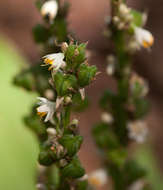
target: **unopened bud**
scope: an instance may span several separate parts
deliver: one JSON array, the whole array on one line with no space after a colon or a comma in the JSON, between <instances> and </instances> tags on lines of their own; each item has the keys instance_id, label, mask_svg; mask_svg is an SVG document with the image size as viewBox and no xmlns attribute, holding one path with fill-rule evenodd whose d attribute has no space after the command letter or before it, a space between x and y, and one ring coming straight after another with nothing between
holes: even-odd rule
<instances>
[{"instance_id":1,"label":"unopened bud","mask_svg":"<svg viewBox=\"0 0 163 190\"><path fill-rule=\"evenodd\" d=\"M71 123L71 125L76 125L77 126L79 122L77 119L73 119Z\"/></svg>"},{"instance_id":2,"label":"unopened bud","mask_svg":"<svg viewBox=\"0 0 163 190\"><path fill-rule=\"evenodd\" d=\"M71 97L67 96L67 98L66 96L64 100L66 104L68 104L72 102L72 101Z\"/></svg>"},{"instance_id":3,"label":"unopened bud","mask_svg":"<svg viewBox=\"0 0 163 190\"><path fill-rule=\"evenodd\" d=\"M47 132L49 136L56 136L57 133L55 129L53 128L47 128Z\"/></svg>"},{"instance_id":4,"label":"unopened bud","mask_svg":"<svg viewBox=\"0 0 163 190\"><path fill-rule=\"evenodd\" d=\"M68 44L65 42L63 42L61 46L61 48L62 52L66 52L68 47Z\"/></svg>"},{"instance_id":5,"label":"unopened bud","mask_svg":"<svg viewBox=\"0 0 163 190\"><path fill-rule=\"evenodd\" d=\"M101 119L102 121L106 123L110 123L109 124L113 122L113 116L109 113L104 112L103 114L102 112Z\"/></svg>"},{"instance_id":6,"label":"unopened bud","mask_svg":"<svg viewBox=\"0 0 163 190\"><path fill-rule=\"evenodd\" d=\"M130 8L129 8L125 5L127 4L121 3L119 7L119 10L120 14L125 16L126 15L130 13Z\"/></svg>"},{"instance_id":7,"label":"unopened bud","mask_svg":"<svg viewBox=\"0 0 163 190\"><path fill-rule=\"evenodd\" d=\"M120 18L118 16L114 16L113 19L114 24L116 24L116 25L120 22Z\"/></svg>"},{"instance_id":8,"label":"unopened bud","mask_svg":"<svg viewBox=\"0 0 163 190\"><path fill-rule=\"evenodd\" d=\"M45 94L44 94L46 98L52 100L54 98L54 94L53 90L49 89L48 88L45 92Z\"/></svg>"}]
</instances>

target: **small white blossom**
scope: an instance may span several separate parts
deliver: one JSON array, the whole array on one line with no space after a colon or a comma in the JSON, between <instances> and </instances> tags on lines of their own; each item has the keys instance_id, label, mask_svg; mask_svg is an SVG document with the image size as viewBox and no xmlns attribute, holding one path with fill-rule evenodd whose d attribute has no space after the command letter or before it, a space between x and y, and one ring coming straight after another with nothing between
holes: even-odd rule
<instances>
[{"instance_id":1,"label":"small white blossom","mask_svg":"<svg viewBox=\"0 0 163 190\"><path fill-rule=\"evenodd\" d=\"M148 48L152 46L154 42L154 38L153 36L149 31L139 27L136 27L135 30L135 36L136 40L139 45L145 47L143 48Z\"/></svg>"},{"instance_id":2,"label":"small white blossom","mask_svg":"<svg viewBox=\"0 0 163 190\"><path fill-rule=\"evenodd\" d=\"M50 89L47 89L44 94L44 96L48 99L53 99L54 97L54 91Z\"/></svg>"},{"instance_id":3,"label":"small white blossom","mask_svg":"<svg viewBox=\"0 0 163 190\"><path fill-rule=\"evenodd\" d=\"M112 76L115 72L115 64L113 63L108 65L107 65L106 69L106 73L110 76Z\"/></svg>"},{"instance_id":4,"label":"small white blossom","mask_svg":"<svg viewBox=\"0 0 163 190\"><path fill-rule=\"evenodd\" d=\"M109 124L113 122L113 117L110 113L104 112L103 114L102 112L101 118L103 122L108 123L109 123Z\"/></svg>"},{"instance_id":5,"label":"small white blossom","mask_svg":"<svg viewBox=\"0 0 163 190\"><path fill-rule=\"evenodd\" d=\"M88 180L90 184L96 187L99 187L105 185L107 182L108 177L106 171L103 169L99 169L92 172L92 173L88 175Z\"/></svg>"},{"instance_id":6,"label":"small white blossom","mask_svg":"<svg viewBox=\"0 0 163 190\"><path fill-rule=\"evenodd\" d=\"M53 53L55 54L50 54L43 57L45 65L50 65L49 70L54 69L54 71L56 71L60 69L61 68L65 67L64 54L62 53Z\"/></svg>"},{"instance_id":7,"label":"small white blossom","mask_svg":"<svg viewBox=\"0 0 163 190\"><path fill-rule=\"evenodd\" d=\"M142 190L144 188L145 182L144 180L138 180L132 184L131 185L128 189L129 190Z\"/></svg>"},{"instance_id":8,"label":"small white blossom","mask_svg":"<svg viewBox=\"0 0 163 190\"><path fill-rule=\"evenodd\" d=\"M144 97L148 94L149 90L149 86L147 82L148 81L146 81L142 78L136 74L133 74L131 78L130 79L130 88L131 92L134 92L137 85L137 84L141 85L142 89L141 90L140 96L143 97Z\"/></svg>"},{"instance_id":9,"label":"small white blossom","mask_svg":"<svg viewBox=\"0 0 163 190\"><path fill-rule=\"evenodd\" d=\"M37 112L40 117L42 117L46 116L44 121L46 122L48 121L52 121L55 110L55 103L50 101L45 98L41 97L38 97L39 101L40 99L39 105L41 105L37 108Z\"/></svg>"},{"instance_id":10,"label":"small white blossom","mask_svg":"<svg viewBox=\"0 0 163 190\"><path fill-rule=\"evenodd\" d=\"M115 56L111 54L112 55L108 55L107 58L107 62L108 64L106 68L106 73L110 76L114 74L115 70L116 60Z\"/></svg>"},{"instance_id":11,"label":"small white blossom","mask_svg":"<svg viewBox=\"0 0 163 190\"><path fill-rule=\"evenodd\" d=\"M58 12L58 2L57 4L56 0L50 0L46 2L42 5L41 10L41 15L44 17L48 16L51 21L55 18Z\"/></svg>"},{"instance_id":12,"label":"small white blossom","mask_svg":"<svg viewBox=\"0 0 163 190\"><path fill-rule=\"evenodd\" d=\"M122 16L126 16L126 15L130 14L131 9L126 6L126 4L122 3L121 3L119 7L119 11Z\"/></svg>"},{"instance_id":13,"label":"small white blossom","mask_svg":"<svg viewBox=\"0 0 163 190\"><path fill-rule=\"evenodd\" d=\"M138 143L143 143L146 139L148 133L148 129L145 122L140 120L136 120L138 121L130 122L129 122L127 127L129 132L129 138L136 141Z\"/></svg>"},{"instance_id":14,"label":"small white blossom","mask_svg":"<svg viewBox=\"0 0 163 190\"><path fill-rule=\"evenodd\" d=\"M47 128L47 130L46 130L49 136L56 136L57 134L57 133L56 129L52 128Z\"/></svg>"}]
</instances>

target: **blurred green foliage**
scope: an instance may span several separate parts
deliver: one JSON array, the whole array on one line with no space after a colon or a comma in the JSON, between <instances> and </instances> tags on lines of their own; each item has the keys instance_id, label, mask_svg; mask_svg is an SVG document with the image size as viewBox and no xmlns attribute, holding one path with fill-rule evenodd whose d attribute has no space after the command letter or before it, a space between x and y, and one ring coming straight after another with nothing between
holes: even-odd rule
<instances>
[{"instance_id":1,"label":"blurred green foliage","mask_svg":"<svg viewBox=\"0 0 163 190\"><path fill-rule=\"evenodd\" d=\"M27 93L22 89L15 87L12 83L13 78L20 69L20 67L24 67L26 64L25 60L17 54L14 47L11 46L11 43L7 44L8 43L0 38L0 85L1 89L0 98L0 107L1 105L0 114L0 171L0 189L7 190L35 190L35 172L36 162L38 151L37 143L32 133L26 128L22 119L25 114L29 111L31 103L35 100L35 95Z\"/></svg>"}]
</instances>

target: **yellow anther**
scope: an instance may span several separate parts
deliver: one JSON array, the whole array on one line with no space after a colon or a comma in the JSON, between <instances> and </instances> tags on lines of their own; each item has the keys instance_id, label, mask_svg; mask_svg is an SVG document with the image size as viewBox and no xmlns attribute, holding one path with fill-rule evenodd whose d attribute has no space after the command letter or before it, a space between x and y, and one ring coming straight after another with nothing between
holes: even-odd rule
<instances>
[{"instance_id":1,"label":"yellow anther","mask_svg":"<svg viewBox=\"0 0 163 190\"><path fill-rule=\"evenodd\" d=\"M46 58L45 60L44 58L44 63L48 65L48 64L52 65L54 60L55 59L50 59Z\"/></svg>"},{"instance_id":2,"label":"yellow anther","mask_svg":"<svg viewBox=\"0 0 163 190\"><path fill-rule=\"evenodd\" d=\"M144 49L145 48L148 48L152 46L154 42L154 38L152 36L149 41L145 41L144 39L143 44Z\"/></svg>"},{"instance_id":3,"label":"yellow anther","mask_svg":"<svg viewBox=\"0 0 163 190\"><path fill-rule=\"evenodd\" d=\"M89 179L90 183L95 186L100 186L101 183L99 179L97 178L93 177Z\"/></svg>"},{"instance_id":4,"label":"yellow anther","mask_svg":"<svg viewBox=\"0 0 163 190\"><path fill-rule=\"evenodd\" d=\"M38 115L42 118L43 117L48 113L45 112L37 112L37 116Z\"/></svg>"}]
</instances>

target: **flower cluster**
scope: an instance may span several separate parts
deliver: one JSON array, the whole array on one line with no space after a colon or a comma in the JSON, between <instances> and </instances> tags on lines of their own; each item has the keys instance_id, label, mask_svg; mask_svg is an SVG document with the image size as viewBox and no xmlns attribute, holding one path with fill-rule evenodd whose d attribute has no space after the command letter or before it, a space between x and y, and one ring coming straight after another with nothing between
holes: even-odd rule
<instances>
[{"instance_id":1,"label":"flower cluster","mask_svg":"<svg viewBox=\"0 0 163 190\"><path fill-rule=\"evenodd\" d=\"M113 17L112 19L113 27L115 30L117 29L122 32L125 37L126 44L126 49L131 53L136 52L134 51L138 50L142 48L140 47L149 48L153 45L154 41L154 38L152 34L147 30L143 28L145 24L147 19L146 20L147 16L146 13L143 13L143 14L135 10L128 7L124 2L120 1L113 1L114 6L113 11Z\"/></svg>"},{"instance_id":2,"label":"flower cluster","mask_svg":"<svg viewBox=\"0 0 163 190\"><path fill-rule=\"evenodd\" d=\"M84 87L90 84L94 79L96 75L97 70L95 66L89 66L85 53L86 44L77 44L73 42L69 44L66 43L66 49L62 47L65 46L65 42L60 46L63 52L59 53L50 54L43 57L44 64L50 66L49 72L51 72L50 82L51 88L54 92L55 96L51 101L45 98L41 97L37 98L40 100L39 105L37 108L37 112L41 119L43 118L43 121L47 123L45 132L46 138L41 141L39 159L39 163L44 166L50 166L54 165L58 166L59 174L63 180L59 185L61 189L68 188L77 188L87 181L85 179L84 181L78 180L74 180L84 176L85 172L81 165L77 154L79 150L83 140L82 136L78 135L78 122L76 118L71 121L71 111L75 103L76 105L75 97L78 96L81 102L84 98L83 94L84 92ZM73 184L67 184L66 180L73 178ZM48 184L43 183L44 186ZM53 185L54 181L51 185Z\"/></svg>"}]
</instances>

